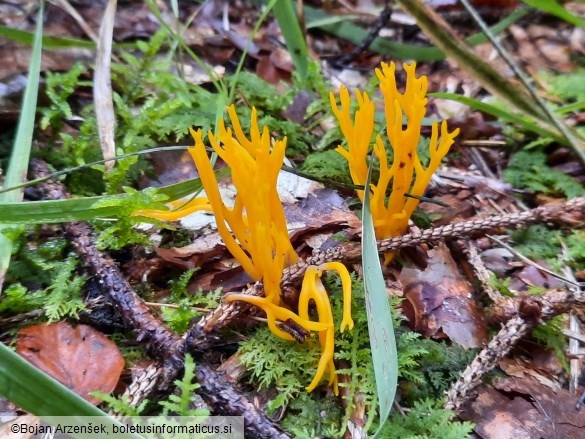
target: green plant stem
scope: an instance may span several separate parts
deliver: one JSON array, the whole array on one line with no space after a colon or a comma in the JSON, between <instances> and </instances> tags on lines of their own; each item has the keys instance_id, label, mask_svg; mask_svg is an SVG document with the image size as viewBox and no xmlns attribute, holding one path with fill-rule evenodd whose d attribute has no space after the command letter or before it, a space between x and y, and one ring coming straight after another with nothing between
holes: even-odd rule
<instances>
[{"instance_id":1,"label":"green plant stem","mask_svg":"<svg viewBox=\"0 0 585 439\"><path fill-rule=\"evenodd\" d=\"M9 165L4 182L5 186L12 186L20 184L25 178L29 162L34 126L40 73L43 29L44 7L44 1L41 1L37 17L37 24L26 87L20 117ZM2 233L2 229L10 227L10 223L0 227L0 290L1 292L6 272L10 263L12 248L12 241ZM0 202L16 202L22 200L22 191L14 191L0 195Z\"/></svg>"},{"instance_id":2,"label":"green plant stem","mask_svg":"<svg viewBox=\"0 0 585 439\"><path fill-rule=\"evenodd\" d=\"M294 9L293 3L289 0L276 0L274 7L274 14L278 22L290 54L292 58L301 83L305 85L308 75L308 62L309 58L307 45L297 16Z\"/></svg>"}]
</instances>

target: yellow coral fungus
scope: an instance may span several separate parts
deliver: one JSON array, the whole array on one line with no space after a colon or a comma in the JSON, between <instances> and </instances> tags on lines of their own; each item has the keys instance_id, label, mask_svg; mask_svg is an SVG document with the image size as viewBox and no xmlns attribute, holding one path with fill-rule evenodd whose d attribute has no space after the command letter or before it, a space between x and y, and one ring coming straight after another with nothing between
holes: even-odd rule
<instances>
[{"instance_id":1,"label":"yellow coral fungus","mask_svg":"<svg viewBox=\"0 0 585 439\"><path fill-rule=\"evenodd\" d=\"M195 162L218 224L218 229L227 248L238 260L246 272L255 280L263 280L267 298L273 303L280 303L280 279L285 266L297 260L297 256L289 240L284 213L276 188L277 177L283 161L286 144L286 139L275 141L271 148L271 141L267 127L261 134L258 126L256 109L252 111L250 139L246 137L242 130L234 106L229 106L228 111L234 130L235 137L221 120L217 137L209 132L209 140L216 153L224 160L231 170L232 179L237 190L234 207L229 209L222 201L213 169L205 151L201 130L191 132L195 140L195 146L189 150Z\"/></svg>"},{"instance_id":2,"label":"yellow coral fungus","mask_svg":"<svg viewBox=\"0 0 585 439\"><path fill-rule=\"evenodd\" d=\"M343 318L339 329L342 333L346 328L353 329L354 323L351 317L351 279L345 266L339 262L324 263L318 267L314 266L308 267L305 274L298 304L299 316L303 319L309 320L309 304L311 300L315 303L319 321L331 325L319 333L319 340L322 352L315 376L306 390L310 392L318 385L327 369L329 373L329 385L333 385L334 393L338 395L337 375L333 361L334 345L334 332L332 311L328 295L320 279L323 271L328 270L338 271L342 281L343 293Z\"/></svg>"},{"instance_id":3,"label":"yellow coral fungus","mask_svg":"<svg viewBox=\"0 0 585 439\"><path fill-rule=\"evenodd\" d=\"M249 139L244 133L233 106L227 109L234 130L227 128L221 120L218 135L208 132L209 142L214 150L230 168L232 179L237 191L233 208L227 207L221 198L216 178L206 152L201 130L191 131L196 145L188 149L196 165L208 200L196 199L177 210L168 212L144 210L134 213L166 220L176 219L196 210L212 210L215 216L219 233L231 254L238 260L247 274L255 280L263 280L266 297L260 297L243 294L232 294L225 297L226 301L244 301L259 307L266 313L269 330L285 340L293 340L292 336L280 328L276 323L292 321L307 331L317 331L322 352L315 376L307 390L312 392L328 369L331 384L337 394L337 376L333 362L334 340L334 325L330 301L319 278L324 270L337 271L342 279L343 293L343 317L339 330L352 329L354 324L351 318L351 281L349 273L343 264L334 262L317 267L309 267L303 283L299 301L299 315L281 305L280 283L284 267L298 259L289 239L284 211L276 189L277 178L283 161L287 138L272 143L266 126L261 133L258 126L256 109L252 110ZM315 322L309 318L309 305L311 301L315 304L318 318Z\"/></svg>"},{"instance_id":4,"label":"yellow coral fungus","mask_svg":"<svg viewBox=\"0 0 585 439\"><path fill-rule=\"evenodd\" d=\"M376 69L376 74L380 82L380 89L384 97L384 105L388 139L393 151L393 161L389 167L386 147L380 135L376 135L373 150L380 163L380 176L377 183L371 185L371 210L377 238L382 239L403 234L407 230L408 222L420 199L404 196L410 194L419 197L423 195L433 174L453 143L459 129L449 133L446 122L441 123L441 133L439 141L438 125L434 121L429 146L430 160L425 169L417 153L422 122L426 112L427 77L416 78L415 69L417 64L403 65L408 77L404 93L398 91L395 78L395 63L388 64L382 63L380 68ZM355 184L363 186L366 182L368 149L372 142L374 119L374 106L367 94L356 90L357 108L352 122L350 114L350 99L348 90L342 86L340 91L341 109L337 105L333 94L330 95L333 112L337 119L348 145L348 151L340 146L336 150L348 160L352 178ZM406 117L406 128L403 128L403 117ZM391 192L388 198L386 195L391 183ZM358 194L363 200L363 191Z\"/></svg>"},{"instance_id":5,"label":"yellow coral fungus","mask_svg":"<svg viewBox=\"0 0 585 439\"><path fill-rule=\"evenodd\" d=\"M142 209L134 212L132 216L141 216L159 219L166 221L173 221L195 212L203 210L208 211L212 210L211 206L206 198L199 197L193 199L186 203L180 201L176 201L169 203L171 209L177 209L168 211L149 209Z\"/></svg>"}]
</instances>

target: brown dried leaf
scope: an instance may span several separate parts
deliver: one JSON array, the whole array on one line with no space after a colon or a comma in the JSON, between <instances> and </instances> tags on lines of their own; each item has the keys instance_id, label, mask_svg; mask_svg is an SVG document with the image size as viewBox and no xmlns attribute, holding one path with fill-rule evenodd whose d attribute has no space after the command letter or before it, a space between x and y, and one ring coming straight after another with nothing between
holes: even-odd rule
<instances>
[{"instance_id":1,"label":"brown dried leaf","mask_svg":"<svg viewBox=\"0 0 585 439\"><path fill-rule=\"evenodd\" d=\"M542 271L532 265L528 265L515 275L510 283L509 287L511 290L520 292L527 291L529 287L538 287L550 289L559 287L563 285L558 279L545 272ZM545 268L549 268L547 264L543 261L536 261Z\"/></svg>"},{"instance_id":2,"label":"brown dried leaf","mask_svg":"<svg viewBox=\"0 0 585 439\"><path fill-rule=\"evenodd\" d=\"M343 200L336 191L328 189L321 189L316 191L312 194L308 194L307 198L296 204L291 206L285 206L285 213L291 236L293 242L301 236L311 231L321 231L334 229L339 230L349 227L351 229L359 230L361 227L361 223L355 214L348 209Z\"/></svg>"},{"instance_id":3,"label":"brown dried leaf","mask_svg":"<svg viewBox=\"0 0 585 439\"><path fill-rule=\"evenodd\" d=\"M448 224L470 218L476 213L472 200L472 194L471 190L459 188L456 194L447 194L434 196L433 199L439 202L445 203L448 207L433 203L426 203L422 205L424 212L434 217L438 218L433 223L435 227Z\"/></svg>"},{"instance_id":4,"label":"brown dried leaf","mask_svg":"<svg viewBox=\"0 0 585 439\"><path fill-rule=\"evenodd\" d=\"M505 358L498 363L500 368L510 376L521 378L530 376L551 389L556 393L560 388L560 384L557 382L541 374L531 367L532 365L520 359Z\"/></svg>"},{"instance_id":5,"label":"brown dried leaf","mask_svg":"<svg viewBox=\"0 0 585 439\"><path fill-rule=\"evenodd\" d=\"M476 423L475 432L484 439L517 438L577 438L582 437L585 426L585 416L575 410L576 397L564 389L554 390L532 378L531 377L498 379L492 385L481 388L477 399L459 416L465 420L469 420Z\"/></svg>"},{"instance_id":6,"label":"brown dried leaf","mask_svg":"<svg viewBox=\"0 0 585 439\"><path fill-rule=\"evenodd\" d=\"M45 372L94 405L102 401L87 394L88 392L97 391L108 393L114 390L124 366L124 360L117 346L100 332L87 325L79 325L74 328L65 322L50 324L42 324L30 326L21 330L17 342L17 353L41 370Z\"/></svg>"},{"instance_id":7,"label":"brown dried leaf","mask_svg":"<svg viewBox=\"0 0 585 439\"><path fill-rule=\"evenodd\" d=\"M275 63L273 59L272 55L268 56L260 56L256 68L256 74L261 78L271 84L277 84L282 81L286 82L290 82L291 75L289 72L279 68Z\"/></svg>"},{"instance_id":8,"label":"brown dried leaf","mask_svg":"<svg viewBox=\"0 0 585 439\"><path fill-rule=\"evenodd\" d=\"M404 286L405 298L403 309L413 329L427 336L440 338L446 336L455 342L466 348L482 347L486 343L487 337L486 326L482 315L472 298L473 290L471 286L458 271L457 266L446 246L442 244L428 252L428 264L425 270L405 268L400 275L400 280Z\"/></svg>"}]
</instances>

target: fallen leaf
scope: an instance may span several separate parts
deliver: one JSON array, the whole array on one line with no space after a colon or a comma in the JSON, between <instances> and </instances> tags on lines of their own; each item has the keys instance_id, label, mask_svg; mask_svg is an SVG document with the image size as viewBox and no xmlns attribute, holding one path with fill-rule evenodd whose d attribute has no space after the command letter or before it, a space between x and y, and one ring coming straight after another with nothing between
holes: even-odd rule
<instances>
[{"instance_id":1,"label":"fallen leaf","mask_svg":"<svg viewBox=\"0 0 585 439\"><path fill-rule=\"evenodd\" d=\"M552 389L556 393L560 388L560 384L556 381L543 375L529 366L534 366L520 359L505 358L498 363L501 370L503 370L507 375L519 378L521 378L529 376L535 379L542 384Z\"/></svg>"},{"instance_id":2,"label":"fallen leaf","mask_svg":"<svg viewBox=\"0 0 585 439\"><path fill-rule=\"evenodd\" d=\"M532 265L528 265L519 272L515 274L509 285L510 290L521 292L527 291L529 287L537 287L549 289L560 287L562 284L559 280L547 273L540 270ZM545 261L536 261L545 268L549 268Z\"/></svg>"},{"instance_id":3,"label":"fallen leaf","mask_svg":"<svg viewBox=\"0 0 585 439\"><path fill-rule=\"evenodd\" d=\"M463 220L473 216L476 212L475 208L471 199L472 195L471 191L459 188L456 194L447 194L434 196L433 199L439 202L445 203L448 207L433 203L426 203L422 204L422 208L426 214L430 215L433 219L438 218L433 221L434 226L444 225Z\"/></svg>"},{"instance_id":4,"label":"fallen leaf","mask_svg":"<svg viewBox=\"0 0 585 439\"><path fill-rule=\"evenodd\" d=\"M459 272L457 266L445 244L441 244L428 252L428 266L423 270L408 268L403 269L400 275L400 280L404 286L405 298L402 305L405 314L414 330L428 336L439 338L447 336L453 341L466 348L475 348L484 346L487 340L486 326L482 314L474 302L472 286L467 282Z\"/></svg>"},{"instance_id":5,"label":"fallen leaf","mask_svg":"<svg viewBox=\"0 0 585 439\"><path fill-rule=\"evenodd\" d=\"M323 231L327 229L331 229L332 226L338 230L348 228L358 230L361 228L361 223L355 214L348 209L343 200L336 191L328 189L318 189L312 194L308 194L306 198L299 203L285 207L285 214L293 243L300 236L310 231Z\"/></svg>"},{"instance_id":6,"label":"fallen leaf","mask_svg":"<svg viewBox=\"0 0 585 439\"><path fill-rule=\"evenodd\" d=\"M42 324L30 326L19 331L17 343L17 353L34 365L60 382L91 403L96 405L102 401L87 394L92 391L98 391L109 393L114 390L125 364L124 360L117 346L102 333L85 324L74 327L65 322L50 324Z\"/></svg>"},{"instance_id":7,"label":"fallen leaf","mask_svg":"<svg viewBox=\"0 0 585 439\"><path fill-rule=\"evenodd\" d=\"M476 400L466 406L459 418L476 423L475 431L482 439L521 438L531 439L536 438L582 438L585 425L585 416L575 410L576 396L571 394L565 389L554 390L532 378L526 377L498 379L491 385L482 387Z\"/></svg>"}]
</instances>

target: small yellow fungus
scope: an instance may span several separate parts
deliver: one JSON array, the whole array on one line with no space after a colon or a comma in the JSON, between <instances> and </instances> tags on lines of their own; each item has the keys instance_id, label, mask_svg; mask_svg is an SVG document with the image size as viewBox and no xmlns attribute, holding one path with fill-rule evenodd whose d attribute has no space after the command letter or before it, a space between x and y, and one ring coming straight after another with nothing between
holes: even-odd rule
<instances>
[{"instance_id":1,"label":"small yellow fungus","mask_svg":"<svg viewBox=\"0 0 585 439\"><path fill-rule=\"evenodd\" d=\"M398 91L395 78L395 63L383 64L375 70L380 83L380 89L384 97L384 106L387 129L387 137L393 152L393 161L389 167L386 147L381 136L377 134L373 143L373 150L380 163L380 175L377 183L371 185L371 210L377 238L382 239L400 235L406 232L409 220L420 199L404 196L410 194L419 197L423 195L434 173L453 143L460 129L448 133L446 121L441 124L440 141L438 124L434 121L429 146L430 160L425 169L421 162L417 150L422 122L426 112L427 76L416 78L415 69L417 64L403 65L408 77L404 93ZM339 108L333 94L330 95L331 105L348 145L348 151L340 146L336 150L348 160L352 178L356 185L365 185L367 174L367 157L374 130L374 105L365 92L356 91L357 109L352 123L350 108L350 98L348 90L342 86L340 90L341 109ZM404 116L406 120L406 127L402 126ZM359 191L359 196L363 200L363 191ZM388 198L387 194L391 183L391 192Z\"/></svg>"},{"instance_id":2,"label":"small yellow fungus","mask_svg":"<svg viewBox=\"0 0 585 439\"><path fill-rule=\"evenodd\" d=\"M179 201L181 200L168 203L171 209L176 209L167 211L150 209L143 209L133 212L133 216L140 216L159 219L165 221L174 221L192 213L203 210L208 211L212 210L211 206L206 198L197 197L186 203Z\"/></svg>"},{"instance_id":3,"label":"small yellow fungus","mask_svg":"<svg viewBox=\"0 0 585 439\"><path fill-rule=\"evenodd\" d=\"M307 268L304 278L298 304L299 316L303 319L309 320L309 306L311 299L315 304L318 316L318 321L327 324L327 328L319 332L319 340L322 352L314 378L306 390L310 393L319 383L327 369L329 373L329 385L333 386L334 394L338 395L338 383L336 370L333 362L334 344L334 336L333 317L329 297L320 278L323 272L327 270L337 271L341 278L343 291L343 317L339 331L344 332L346 328L353 329L354 323L351 317L351 280L347 268L342 264L335 261L318 266L311 266Z\"/></svg>"}]
</instances>

